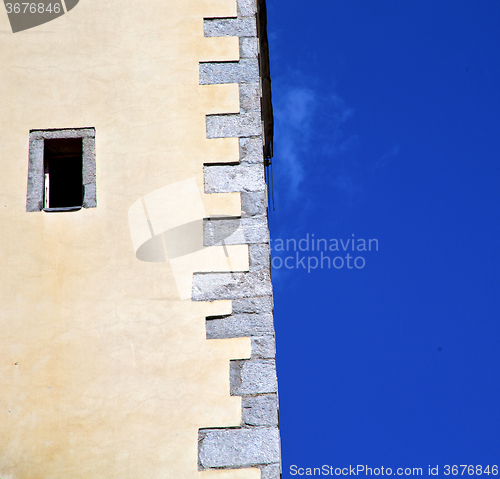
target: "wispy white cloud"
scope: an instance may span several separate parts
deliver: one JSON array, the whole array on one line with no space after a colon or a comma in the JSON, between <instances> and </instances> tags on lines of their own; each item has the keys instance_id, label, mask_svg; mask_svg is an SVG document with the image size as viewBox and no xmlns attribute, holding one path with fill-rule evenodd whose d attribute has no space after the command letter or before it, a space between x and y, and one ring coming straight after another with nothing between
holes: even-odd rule
<instances>
[{"instance_id":1,"label":"wispy white cloud","mask_svg":"<svg viewBox=\"0 0 500 479\"><path fill-rule=\"evenodd\" d=\"M305 172L304 165L310 145L311 139L313 118L317 108L317 96L313 90L305 87L294 86L283 88L278 100L275 105L275 118L279 144L280 173L285 177L288 193L294 200L298 197L300 184L304 180Z\"/></svg>"},{"instance_id":2,"label":"wispy white cloud","mask_svg":"<svg viewBox=\"0 0 500 479\"><path fill-rule=\"evenodd\" d=\"M317 84L312 80L296 73L290 75L285 79L273 79L273 102L275 121L274 175L276 190L276 209L290 220L278 222L272 229L274 238L300 238L310 219L316 215L319 208L332 203L351 203L355 197L359 196L361 188L360 181L356 174L355 151L359 144L359 138L353 134L346 134L347 124L356 112L333 90ZM286 283L295 280L299 277L285 268L278 270L273 270L273 281Z\"/></svg>"},{"instance_id":3,"label":"wispy white cloud","mask_svg":"<svg viewBox=\"0 0 500 479\"><path fill-rule=\"evenodd\" d=\"M294 75L292 81L281 82L277 81L274 86L274 106L276 130L276 148L281 186L286 185L285 192L288 201L302 199L303 193L302 183L306 180L308 174L318 174L316 159L319 154L332 160L354 147L357 141L356 137L343 138L341 126L353 116L354 110L348 107L342 99L332 91L326 93L317 87L306 85L301 75Z\"/></svg>"}]
</instances>

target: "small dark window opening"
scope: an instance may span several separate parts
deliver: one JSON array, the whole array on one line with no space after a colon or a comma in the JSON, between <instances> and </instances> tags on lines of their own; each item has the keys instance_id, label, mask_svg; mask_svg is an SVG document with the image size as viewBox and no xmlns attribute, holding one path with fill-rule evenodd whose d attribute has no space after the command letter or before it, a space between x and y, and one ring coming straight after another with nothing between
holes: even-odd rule
<instances>
[{"instance_id":1,"label":"small dark window opening","mask_svg":"<svg viewBox=\"0 0 500 479\"><path fill-rule=\"evenodd\" d=\"M91 127L85 128L50 129L42 130L30 130L29 139L28 178L27 186L26 212L35 212L39 211L52 212L77 211L83 208L97 208L96 193L95 136L95 129Z\"/></svg>"},{"instance_id":2,"label":"small dark window opening","mask_svg":"<svg viewBox=\"0 0 500 479\"><path fill-rule=\"evenodd\" d=\"M44 139L44 172L45 176L44 191L44 208L61 208L82 207L84 194L82 173L83 167L83 157L82 138L68 138L64 139Z\"/></svg>"}]
</instances>

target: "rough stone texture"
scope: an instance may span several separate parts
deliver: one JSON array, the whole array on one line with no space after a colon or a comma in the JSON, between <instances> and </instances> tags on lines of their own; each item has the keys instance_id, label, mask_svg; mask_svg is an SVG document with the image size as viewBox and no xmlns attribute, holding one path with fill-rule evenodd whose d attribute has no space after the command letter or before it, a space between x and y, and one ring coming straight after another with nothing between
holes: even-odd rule
<instances>
[{"instance_id":1,"label":"rough stone texture","mask_svg":"<svg viewBox=\"0 0 500 479\"><path fill-rule=\"evenodd\" d=\"M262 124L260 112L250 112L246 113L217 115L207 115L206 120L206 124L207 138L249 137L250 136L256 136L262 134Z\"/></svg>"},{"instance_id":2,"label":"rough stone texture","mask_svg":"<svg viewBox=\"0 0 500 479\"><path fill-rule=\"evenodd\" d=\"M256 21L254 17L248 17L244 18L234 18L212 19L204 19L204 33L205 37L235 36L242 37L256 37L257 32Z\"/></svg>"},{"instance_id":3,"label":"rough stone texture","mask_svg":"<svg viewBox=\"0 0 500 479\"><path fill-rule=\"evenodd\" d=\"M261 165L263 164L263 141L261 136L256 138L240 138L239 142L240 156L240 163L257 163Z\"/></svg>"},{"instance_id":4,"label":"rough stone texture","mask_svg":"<svg viewBox=\"0 0 500 479\"><path fill-rule=\"evenodd\" d=\"M224 244L229 245L258 243L269 243L269 231L267 223L267 217L256 217L237 219L213 219L204 221L204 245L209 246L220 245Z\"/></svg>"},{"instance_id":5,"label":"rough stone texture","mask_svg":"<svg viewBox=\"0 0 500 479\"><path fill-rule=\"evenodd\" d=\"M205 193L220 193L235 192L262 191L266 189L264 173L264 168L258 164L246 165L229 166L225 165L209 166L204 166L204 173Z\"/></svg>"},{"instance_id":6,"label":"rough stone texture","mask_svg":"<svg viewBox=\"0 0 500 479\"><path fill-rule=\"evenodd\" d=\"M260 85L257 83L247 83L243 84L240 84L239 88L240 108L240 112L245 112L256 111L260 113Z\"/></svg>"},{"instance_id":7,"label":"rough stone texture","mask_svg":"<svg viewBox=\"0 0 500 479\"><path fill-rule=\"evenodd\" d=\"M251 298L255 296L267 296L272 294L272 289L269 271L263 269L262 271L243 273L195 273L193 276L193 288L192 299L196 301L206 301L238 299L245 298Z\"/></svg>"},{"instance_id":8,"label":"rough stone texture","mask_svg":"<svg viewBox=\"0 0 500 479\"><path fill-rule=\"evenodd\" d=\"M268 466L261 468L261 479L280 479L281 477L281 470L279 462L278 464L272 464Z\"/></svg>"},{"instance_id":9,"label":"rough stone texture","mask_svg":"<svg viewBox=\"0 0 500 479\"><path fill-rule=\"evenodd\" d=\"M230 377L231 381L231 395L244 395L270 393L276 393L277 389L276 368L274 360L269 359L263 360L258 359L254 360L231 361Z\"/></svg>"},{"instance_id":10,"label":"rough stone texture","mask_svg":"<svg viewBox=\"0 0 500 479\"><path fill-rule=\"evenodd\" d=\"M257 5L256 0L238 0L237 4L238 10L238 16L244 17L245 16L250 16L254 17L257 12Z\"/></svg>"},{"instance_id":11,"label":"rough stone texture","mask_svg":"<svg viewBox=\"0 0 500 479\"><path fill-rule=\"evenodd\" d=\"M267 206L268 202L266 190L262 190L264 191L241 192L241 217L249 217L259 215L267 215Z\"/></svg>"},{"instance_id":12,"label":"rough stone texture","mask_svg":"<svg viewBox=\"0 0 500 479\"><path fill-rule=\"evenodd\" d=\"M200 85L215 84L238 83L255 83L259 78L259 66L258 61L255 57L250 59L242 59L238 62L208 62L200 63Z\"/></svg>"},{"instance_id":13,"label":"rough stone texture","mask_svg":"<svg viewBox=\"0 0 500 479\"><path fill-rule=\"evenodd\" d=\"M29 212L42 211L44 206L44 140L49 139L57 139L82 138L82 173L84 193L82 208L93 208L97 206L96 199L96 177L95 154L95 130L91 128L81 129L47 130L34 130L30 132L29 151L27 196L26 211Z\"/></svg>"},{"instance_id":14,"label":"rough stone texture","mask_svg":"<svg viewBox=\"0 0 500 479\"><path fill-rule=\"evenodd\" d=\"M43 209L44 189L44 161L43 157L44 139L30 138L29 149L28 178L26 211L29 212L40 211Z\"/></svg>"},{"instance_id":15,"label":"rough stone texture","mask_svg":"<svg viewBox=\"0 0 500 479\"><path fill-rule=\"evenodd\" d=\"M258 58L259 52L259 46L257 38L243 37L245 38L240 38L239 42L240 58L244 59L251 58Z\"/></svg>"},{"instance_id":16,"label":"rough stone texture","mask_svg":"<svg viewBox=\"0 0 500 479\"><path fill-rule=\"evenodd\" d=\"M34 130L30 132L30 139L65 139L72 138L95 137L95 130L92 128L84 128L78 129L48 130Z\"/></svg>"},{"instance_id":17,"label":"rough stone texture","mask_svg":"<svg viewBox=\"0 0 500 479\"><path fill-rule=\"evenodd\" d=\"M199 457L200 463L203 468L240 467L246 467L263 464L264 465L275 463L280 460L280 450L279 433L277 428L254 428L252 429L234 429L201 431L200 436L200 448Z\"/></svg>"},{"instance_id":18,"label":"rough stone texture","mask_svg":"<svg viewBox=\"0 0 500 479\"><path fill-rule=\"evenodd\" d=\"M243 415L242 413L242 423L247 426L278 426L278 407L277 396L274 394L267 394L265 395L250 397L244 397L242 400Z\"/></svg>"},{"instance_id":19,"label":"rough stone texture","mask_svg":"<svg viewBox=\"0 0 500 479\"><path fill-rule=\"evenodd\" d=\"M252 337L252 359L275 359L276 355L275 341L274 336L263 336L259 337Z\"/></svg>"},{"instance_id":20,"label":"rough stone texture","mask_svg":"<svg viewBox=\"0 0 500 479\"><path fill-rule=\"evenodd\" d=\"M82 137L82 143L83 153L82 151L83 167L82 176L84 191L83 204L81 205L85 208L92 208L97 207L96 196L96 171L95 148L95 137L90 135Z\"/></svg>"},{"instance_id":21,"label":"rough stone texture","mask_svg":"<svg viewBox=\"0 0 500 479\"><path fill-rule=\"evenodd\" d=\"M217 339L241 337L256 335L274 335L274 325L272 313L249 314L243 313L222 318L212 319L207 319L206 324L206 329L207 339Z\"/></svg>"},{"instance_id":22,"label":"rough stone texture","mask_svg":"<svg viewBox=\"0 0 500 479\"><path fill-rule=\"evenodd\" d=\"M270 269L270 246L267 244L250 244L249 247L249 261L250 271L258 271L264 269Z\"/></svg>"},{"instance_id":23,"label":"rough stone texture","mask_svg":"<svg viewBox=\"0 0 500 479\"><path fill-rule=\"evenodd\" d=\"M273 313L274 309L273 299L272 296L263 296L259 297L254 297L235 300L232 302L233 308L233 314L243 314L247 313L252 314L258 314Z\"/></svg>"}]
</instances>

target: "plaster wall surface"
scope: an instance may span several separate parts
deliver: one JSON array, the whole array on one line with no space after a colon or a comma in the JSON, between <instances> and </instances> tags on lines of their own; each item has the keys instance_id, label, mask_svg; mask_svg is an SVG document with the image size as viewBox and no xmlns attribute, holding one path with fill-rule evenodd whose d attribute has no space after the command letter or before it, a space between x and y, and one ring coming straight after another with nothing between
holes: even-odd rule
<instances>
[{"instance_id":1,"label":"plaster wall surface","mask_svg":"<svg viewBox=\"0 0 500 479\"><path fill-rule=\"evenodd\" d=\"M207 339L205 318L231 314L231 300L203 301L181 300L170 262L139 262L134 250L128 216L130 206L150 193L177 182L192 180L198 189L206 216L241 215L240 192L204 192L204 163L238 163L240 146L237 138L207 138L206 115L237 114L240 110L238 84L200 85L200 61L231 62L240 60L238 37L204 37L204 18L237 17L235 0L136 0L132 2L81 0L70 12L44 25L12 35L6 12L0 7L0 475L1 479L69 478L212 478L255 479L261 477L257 468L198 471L198 429L241 425L242 398L230 394L230 360L244 360L252 355L250 337ZM95 128L97 207L66 213L26 212L26 196L30 129ZM248 245L211 246L216 259L224 252L231 261L207 261L201 269L195 259L187 260L186 273L249 270ZM203 244L203 228L200 222L199 239Z\"/></svg>"}]
</instances>

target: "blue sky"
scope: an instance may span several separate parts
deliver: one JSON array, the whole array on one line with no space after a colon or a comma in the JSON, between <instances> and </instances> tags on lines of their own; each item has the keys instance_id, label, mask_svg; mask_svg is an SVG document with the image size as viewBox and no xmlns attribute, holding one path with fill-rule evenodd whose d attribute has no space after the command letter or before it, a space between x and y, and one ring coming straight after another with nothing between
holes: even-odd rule
<instances>
[{"instance_id":1,"label":"blue sky","mask_svg":"<svg viewBox=\"0 0 500 479\"><path fill-rule=\"evenodd\" d=\"M446 464L498 465L500 461L500 330L498 241L500 234L500 1L392 1L328 0L307 4L290 0L267 0L275 120L274 191L277 209L270 216L272 240L311 238L339 239L378 238L378 251L359 252L366 262L365 268L316 269L308 272L294 261L292 269L280 268L280 261L297 252L273 251L273 271L283 464L283 477L291 477L289 466L311 467L365 464L374 467L424 467L439 465L440 477ZM331 259L348 253L327 251ZM301 256L317 256L318 252L306 251Z\"/></svg>"}]
</instances>

